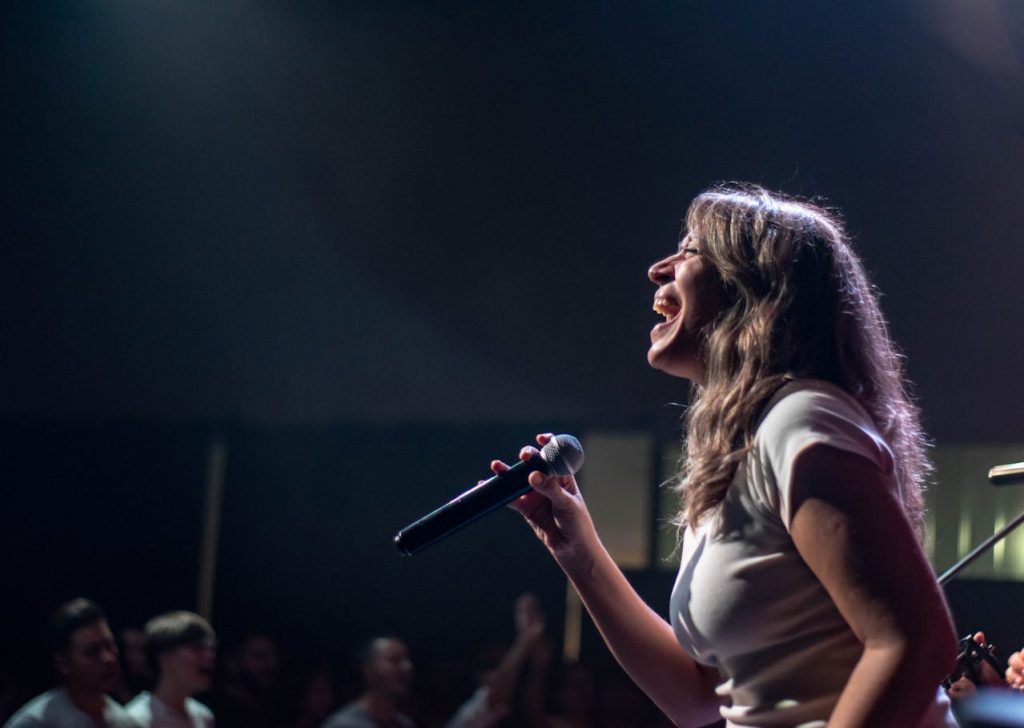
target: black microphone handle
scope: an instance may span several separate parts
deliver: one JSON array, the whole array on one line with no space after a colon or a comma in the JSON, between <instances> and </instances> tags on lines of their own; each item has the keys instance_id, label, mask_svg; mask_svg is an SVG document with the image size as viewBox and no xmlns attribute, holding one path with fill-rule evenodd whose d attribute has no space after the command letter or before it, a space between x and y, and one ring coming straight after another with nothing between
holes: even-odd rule
<instances>
[{"instance_id":1,"label":"black microphone handle","mask_svg":"<svg viewBox=\"0 0 1024 728\"><path fill-rule=\"evenodd\" d=\"M396 546L404 555L412 555L483 516L507 504L530 490L528 479L530 473L537 471L548 472L548 463L538 454L525 461L521 461L505 472L480 483L439 508L399 531L394 540Z\"/></svg>"}]
</instances>

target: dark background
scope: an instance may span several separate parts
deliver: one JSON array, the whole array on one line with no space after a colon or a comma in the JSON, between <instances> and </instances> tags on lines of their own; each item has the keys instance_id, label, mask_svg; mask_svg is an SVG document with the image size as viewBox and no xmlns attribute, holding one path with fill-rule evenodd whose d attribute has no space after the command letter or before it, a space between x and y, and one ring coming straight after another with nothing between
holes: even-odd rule
<instances>
[{"instance_id":1,"label":"dark background","mask_svg":"<svg viewBox=\"0 0 1024 728\"><path fill-rule=\"evenodd\" d=\"M206 450L213 433L224 432L229 449L216 613L219 630L257 621L334 656L373 629L397 629L421 652L444 652L486 635L509 636L511 599L524 588L538 590L556 615L565 599L561 578L520 523L507 513L416 559L399 559L388 542L394 530L478 478L492 456L509 457L535 430L637 427L671 433L686 386L647 369L644 355L653 315L646 266L673 249L688 199L715 180L743 178L841 207L883 298L931 433L942 443L1012 443L1024 441L1020 377L1024 208L1024 4L1012 0L971 2L485 3L194 2L8 2L2 16L0 163L0 395L5 624L15 626L6 653L28 651L47 609L75 593L92 594L122 623L169 608L194 606ZM958 610L1012 604L996 632L1020 646L1018 585L954 597ZM666 605L671 576L635 574L654 604Z\"/></svg>"}]
</instances>

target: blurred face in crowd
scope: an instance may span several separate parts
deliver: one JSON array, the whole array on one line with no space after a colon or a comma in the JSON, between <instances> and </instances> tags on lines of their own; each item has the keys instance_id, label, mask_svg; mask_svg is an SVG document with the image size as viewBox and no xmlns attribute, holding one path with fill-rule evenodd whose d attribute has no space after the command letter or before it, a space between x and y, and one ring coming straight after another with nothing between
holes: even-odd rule
<instances>
[{"instance_id":1,"label":"blurred face in crowd","mask_svg":"<svg viewBox=\"0 0 1024 728\"><path fill-rule=\"evenodd\" d=\"M389 638L381 638L374 642L370 660L364 668L365 679L369 688L382 691L396 698L406 698L411 692L413 673L413 667L407 647L400 640Z\"/></svg>"},{"instance_id":2,"label":"blurred face in crowd","mask_svg":"<svg viewBox=\"0 0 1024 728\"><path fill-rule=\"evenodd\" d=\"M152 679L151 671L146 656L144 648L145 634L142 630L135 628L126 628L120 632L121 642L121 655L127 677L134 681L148 681Z\"/></svg>"},{"instance_id":3,"label":"blurred face in crowd","mask_svg":"<svg viewBox=\"0 0 1024 728\"><path fill-rule=\"evenodd\" d=\"M85 693L104 694L114 689L120 677L119 652L113 635L105 620L77 628L72 634L69 645L66 651L57 655L55 659L56 668L70 689Z\"/></svg>"},{"instance_id":4,"label":"blurred face in crowd","mask_svg":"<svg viewBox=\"0 0 1024 728\"><path fill-rule=\"evenodd\" d=\"M161 681L168 680L181 687L190 694L205 692L210 689L214 675L215 665L215 647L212 641L203 641L178 646L159 655Z\"/></svg>"},{"instance_id":5,"label":"blurred face in crowd","mask_svg":"<svg viewBox=\"0 0 1024 728\"><path fill-rule=\"evenodd\" d=\"M303 715L321 722L331 713L335 705L335 693L330 677L325 674L317 674L311 678L302 697L301 710Z\"/></svg>"},{"instance_id":6,"label":"blurred face in crowd","mask_svg":"<svg viewBox=\"0 0 1024 728\"><path fill-rule=\"evenodd\" d=\"M278 657L275 644L270 638L263 636L249 637L239 652L235 662L235 666L239 676L248 686L262 692L267 692L272 690L276 687L279 668Z\"/></svg>"}]
</instances>

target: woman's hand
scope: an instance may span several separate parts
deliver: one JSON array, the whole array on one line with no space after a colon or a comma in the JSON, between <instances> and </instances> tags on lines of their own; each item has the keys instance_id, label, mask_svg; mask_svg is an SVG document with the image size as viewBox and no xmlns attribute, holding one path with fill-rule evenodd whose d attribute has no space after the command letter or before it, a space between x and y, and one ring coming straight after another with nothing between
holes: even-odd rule
<instances>
[{"instance_id":1,"label":"woman's hand","mask_svg":"<svg viewBox=\"0 0 1024 728\"><path fill-rule=\"evenodd\" d=\"M508 505L523 515L536 534L570 577L587 573L592 568L595 550L600 548L597 535L574 476L556 477L538 471L530 474L528 481L533 490ZM519 451L519 459L523 461L541 455L536 447L528 446ZM507 471L510 466L496 459L491 464L492 471L497 474ZM551 433L537 434L536 441L541 448L554 437Z\"/></svg>"},{"instance_id":2,"label":"woman's hand","mask_svg":"<svg viewBox=\"0 0 1024 728\"><path fill-rule=\"evenodd\" d=\"M613 654L628 674L677 726L703 726L718 719L720 701L714 689L721 679L716 670L698 664L685 654L669 624L639 597L600 541L574 478L548 476L541 472L532 472L528 481L533 489L508 505L521 513L573 583L599 631ZM535 654L532 672L541 674L548 655ZM540 456L536 447L526 447L519 453L520 461ZM497 475L510 467L495 460L490 467ZM553 438L551 433L537 435L537 444L542 447Z\"/></svg>"}]
</instances>

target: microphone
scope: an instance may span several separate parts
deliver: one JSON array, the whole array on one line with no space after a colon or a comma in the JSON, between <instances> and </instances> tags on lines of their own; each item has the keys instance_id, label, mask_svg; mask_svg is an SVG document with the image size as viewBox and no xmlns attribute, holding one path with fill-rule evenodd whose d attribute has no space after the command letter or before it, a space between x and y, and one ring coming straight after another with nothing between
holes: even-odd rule
<instances>
[{"instance_id":1,"label":"microphone","mask_svg":"<svg viewBox=\"0 0 1024 728\"><path fill-rule=\"evenodd\" d=\"M995 466L990 469L988 473L988 477L991 484L996 485L1007 485L1020 483L1024 483L1024 462L1019 462Z\"/></svg>"},{"instance_id":2,"label":"microphone","mask_svg":"<svg viewBox=\"0 0 1024 728\"><path fill-rule=\"evenodd\" d=\"M580 442L573 435L563 434L554 437L542 448L540 455L518 463L505 472L484 481L437 509L399 531L394 538L395 545L404 555L412 555L531 490L527 479L534 470L561 477L575 474L583 464L584 454Z\"/></svg>"}]
</instances>

